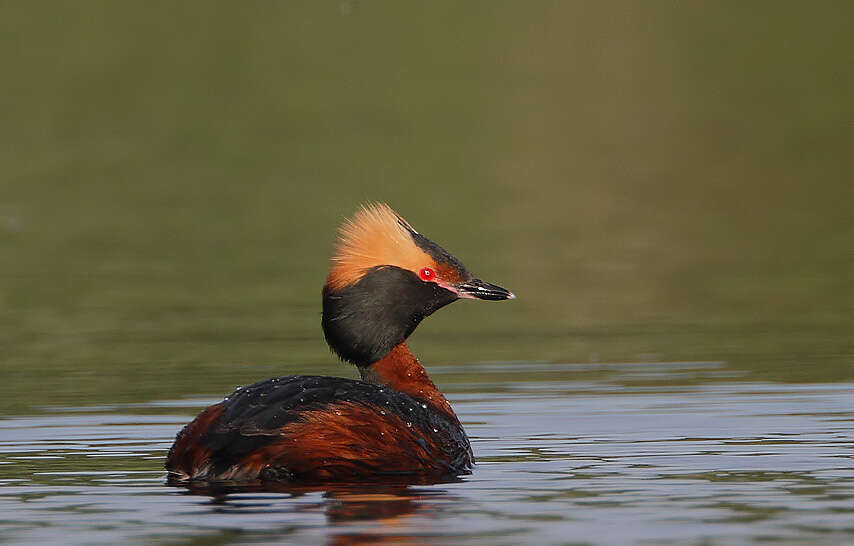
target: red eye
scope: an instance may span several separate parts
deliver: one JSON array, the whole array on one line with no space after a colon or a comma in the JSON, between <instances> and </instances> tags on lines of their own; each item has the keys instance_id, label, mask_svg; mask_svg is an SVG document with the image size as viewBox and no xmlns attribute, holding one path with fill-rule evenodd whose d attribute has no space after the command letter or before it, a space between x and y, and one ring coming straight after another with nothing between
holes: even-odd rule
<instances>
[{"instance_id":1,"label":"red eye","mask_svg":"<svg viewBox=\"0 0 854 546\"><path fill-rule=\"evenodd\" d=\"M420 270L419 274L420 278L424 281L430 281L435 278L435 274L434 270L428 267L425 267Z\"/></svg>"}]
</instances>

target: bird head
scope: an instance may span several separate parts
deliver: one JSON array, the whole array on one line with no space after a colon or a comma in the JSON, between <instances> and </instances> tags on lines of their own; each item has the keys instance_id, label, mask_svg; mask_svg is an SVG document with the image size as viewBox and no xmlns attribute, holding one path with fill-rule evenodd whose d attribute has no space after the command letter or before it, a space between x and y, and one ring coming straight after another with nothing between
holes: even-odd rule
<instances>
[{"instance_id":1,"label":"bird head","mask_svg":"<svg viewBox=\"0 0 854 546\"><path fill-rule=\"evenodd\" d=\"M326 339L332 349L344 360L360 366L366 366L378 361L409 336L423 319L442 307L459 299L475 299L497 301L515 298L508 290L475 278L458 259L417 231L387 205L379 203L363 206L353 217L342 224L330 272L323 290L323 312L322 325Z\"/></svg>"}]
</instances>

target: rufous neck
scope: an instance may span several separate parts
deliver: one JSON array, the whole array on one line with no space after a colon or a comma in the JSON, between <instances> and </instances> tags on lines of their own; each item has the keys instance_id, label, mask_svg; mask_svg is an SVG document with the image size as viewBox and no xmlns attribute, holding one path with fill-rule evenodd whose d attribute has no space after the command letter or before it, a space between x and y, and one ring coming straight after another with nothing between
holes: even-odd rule
<instances>
[{"instance_id":1,"label":"rufous neck","mask_svg":"<svg viewBox=\"0 0 854 546\"><path fill-rule=\"evenodd\" d=\"M426 371L411 351L405 342L400 342L390 353L380 360L369 366L359 368L363 381L392 388L421 401L455 422L460 423L448 401L431 380Z\"/></svg>"}]
</instances>

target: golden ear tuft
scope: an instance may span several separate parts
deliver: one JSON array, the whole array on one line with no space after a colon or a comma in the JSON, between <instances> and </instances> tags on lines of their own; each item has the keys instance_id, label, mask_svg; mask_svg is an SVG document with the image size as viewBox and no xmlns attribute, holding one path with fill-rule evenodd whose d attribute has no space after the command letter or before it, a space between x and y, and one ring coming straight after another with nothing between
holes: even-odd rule
<instances>
[{"instance_id":1,"label":"golden ear tuft","mask_svg":"<svg viewBox=\"0 0 854 546\"><path fill-rule=\"evenodd\" d=\"M326 284L334 290L340 289L356 282L371 268L384 265L391 265L414 271L432 263L431 258L415 244L411 233L417 233L406 221L385 203L369 203L362 206L351 219L345 221L339 229L339 237L335 252L332 258L332 267Z\"/></svg>"}]
</instances>

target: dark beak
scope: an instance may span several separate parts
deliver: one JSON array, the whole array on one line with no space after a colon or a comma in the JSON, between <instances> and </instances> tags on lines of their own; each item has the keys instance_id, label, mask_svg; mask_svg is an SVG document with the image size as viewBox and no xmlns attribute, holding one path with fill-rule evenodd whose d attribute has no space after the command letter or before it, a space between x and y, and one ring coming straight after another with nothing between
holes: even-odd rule
<instances>
[{"instance_id":1,"label":"dark beak","mask_svg":"<svg viewBox=\"0 0 854 546\"><path fill-rule=\"evenodd\" d=\"M453 285L456 292L460 298L477 299L495 301L514 299L515 295L506 289L479 279L473 278L473 279Z\"/></svg>"}]
</instances>

